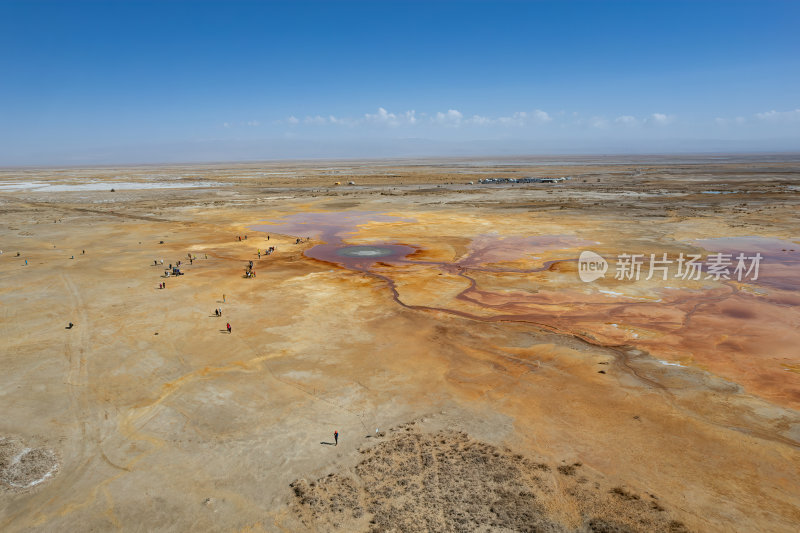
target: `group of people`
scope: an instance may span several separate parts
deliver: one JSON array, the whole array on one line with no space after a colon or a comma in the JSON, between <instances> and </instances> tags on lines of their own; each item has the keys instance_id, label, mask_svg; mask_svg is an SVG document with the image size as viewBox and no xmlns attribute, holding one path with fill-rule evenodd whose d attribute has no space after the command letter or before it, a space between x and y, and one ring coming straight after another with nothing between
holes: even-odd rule
<instances>
[{"instance_id":1,"label":"group of people","mask_svg":"<svg viewBox=\"0 0 800 533\"><path fill-rule=\"evenodd\" d=\"M247 278L254 277L256 275L253 269L254 264L252 260L249 260L245 275ZM214 313L215 317L221 317L223 313L222 308L215 308ZM265 255L268 255L275 251L275 246L271 246L264 251ZM230 322L226 322L226 329L228 334L232 334L232 327ZM339 434L337 429L334 433L334 445L338 445L338 440ZM159 289L165 289L167 283L163 282L159 284ZM191 265L195 257L190 254L187 254ZM222 298L223 304L226 300L226 297L223 293ZM154 265L158 265L160 261L154 259ZM258 257L261 258L261 251L259 248L258 253ZM180 267L181 262L177 261L176 269L179 265ZM72 328L73 324L69 323L68 329ZM162 266L164 263L163 258L160 262ZM240 235L237 240L243 240ZM168 266L172 269L172 263ZM246 241L247 237L245 234L244 238ZM298 244L301 240L297 239ZM168 275L169 271L164 272ZM269 240L269 236L267 236L267 240Z\"/></svg>"},{"instance_id":2,"label":"group of people","mask_svg":"<svg viewBox=\"0 0 800 533\"><path fill-rule=\"evenodd\" d=\"M246 268L245 273L245 277L248 278L254 278L256 275L254 270L253 269L254 264L252 260L250 260L247 267Z\"/></svg>"},{"instance_id":3,"label":"group of people","mask_svg":"<svg viewBox=\"0 0 800 533\"><path fill-rule=\"evenodd\" d=\"M163 277L167 278L173 276L179 276L184 274L180 270L181 261L179 259L174 266L171 262L168 266L168 269L165 269ZM154 260L154 266L164 265L164 259ZM159 284L159 289L165 289L167 283L163 282ZM191 264L194 258L191 254L188 255Z\"/></svg>"},{"instance_id":4,"label":"group of people","mask_svg":"<svg viewBox=\"0 0 800 533\"><path fill-rule=\"evenodd\" d=\"M264 255L271 255L271 253L275 251L275 247L274 246L270 246L270 247L264 250ZM261 257L262 253L260 249L259 250L258 248L257 253L259 260Z\"/></svg>"},{"instance_id":5,"label":"group of people","mask_svg":"<svg viewBox=\"0 0 800 533\"><path fill-rule=\"evenodd\" d=\"M250 260L246 269L245 276L248 278L256 276L254 269L253 271L254 262ZM214 317L221 317L223 313L222 308L215 308L214 313ZM271 246L263 251L265 255L269 255L276 250L274 246ZM334 445L338 446L338 442L339 434L337 429L334 433ZM226 322L226 329L228 334L232 334L232 327L230 322ZM191 265L195 257L190 253L186 255L190 261ZM159 284L159 289L165 289L167 283L163 282ZM262 252L259 248L258 251L258 257L261 258ZM226 297L223 293L222 298L223 303L226 302ZM160 261L154 259L154 265L158 265ZM181 262L177 261L176 269L178 265L180 267ZM74 324L70 323L68 328L72 328ZM169 271L165 271L165 275L169 276ZM238 235L238 240L241 241L242 237ZM160 262L162 266L164 263L163 258ZM302 241L298 238L296 242L299 243ZM168 266L172 269L172 263ZM244 238L246 241L247 237L245 234ZM269 236L267 236L267 240L269 240Z\"/></svg>"}]
</instances>

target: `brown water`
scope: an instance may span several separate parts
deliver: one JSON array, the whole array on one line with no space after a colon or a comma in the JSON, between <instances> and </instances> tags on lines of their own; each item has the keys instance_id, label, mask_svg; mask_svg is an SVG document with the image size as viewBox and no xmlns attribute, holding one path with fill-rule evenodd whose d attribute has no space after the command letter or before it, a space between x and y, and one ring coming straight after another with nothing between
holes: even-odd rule
<instances>
[{"instance_id":1,"label":"brown water","mask_svg":"<svg viewBox=\"0 0 800 533\"><path fill-rule=\"evenodd\" d=\"M476 236L465 255L452 261L430 261L407 259L420 248L403 243L382 243L366 245L348 245L344 239L359 232L359 227L373 223L415 223L414 219L385 214L373 211L346 211L339 212L301 213L291 215L272 224L257 225L252 229L268 233L272 232L304 238L311 237L325 241L305 251L307 257L336 264L358 270L365 270L376 263L406 263L435 265L452 272L464 269L473 271L531 273L546 270L556 261L549 261L539 267L523 269L506 266L490 266L498 263L511 262L530 256L535 253L550 250L571 249L592 244L592 242L566 235L506 236L490 234ZM575 257L569 256L560 261L577 261Z\"/></svg>"},{"instance_id":2,"label":"brown water","mask_svg":"<svg viewBox=\"0 0 800 533\"><path fill-rule=\"evenodd\" d=\"M405 261L405 257L415 252L416 248L405 245L392 244L343 246L338 243L330 244L326 243L315 246L305 252L306 257L338 264L346 267L358 270L363 270L368 268L376 262L389 263L396 263Z\"/></svg>"},{"instance_id":3,"label":"brown water","mask_svg":"<svg viewBox=\"0 0 800 533\"><path fill-rule=\"evenodd\" d=\"M370 245L347 245L343 240L348 236L358 233L359 227L370 223L381 222L385 223L414 222L414 220L370 211L348 211L342 212L303 213L291 215L274 224L253 226L255 230L296 236L300 238L312 237L325 241L303 252L307 257L336 264L358 270L365 270L377 262L392 263L401 261L410 254L416 251L416 248L402 244L393 243Z\"/></svg>"}]
</instances>

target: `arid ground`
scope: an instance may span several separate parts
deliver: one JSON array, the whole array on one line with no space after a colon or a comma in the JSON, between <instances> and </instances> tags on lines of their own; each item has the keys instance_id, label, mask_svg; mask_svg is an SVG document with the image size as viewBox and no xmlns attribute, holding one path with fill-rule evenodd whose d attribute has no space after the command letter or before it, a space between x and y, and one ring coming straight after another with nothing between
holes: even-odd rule
<instances>
[{"instance_id":1,"label":"arid ground","mask_svg":"<svg viewBox=\"0 0 800 533\"><path fill-rule=\"evenodd\" d=\"M190 166L0 170L0 531L604 531L798 531L800 507L800 156L696 157L298 162ZM651 254L656 258L700 255L701 279L647 271ZM587 249L609 260L606 276L589 283L580 280L578 257ZM645 258L640 279L619 279L621 253ZM558 183L479 183L483 178L570 177ZM738 254L761 258L758 270L738 279L734 267ZM729 254L733 262L725 277L708 274L715 253ZM164 276L179 261L183 276Z\"/></svg>"}]
</instances>

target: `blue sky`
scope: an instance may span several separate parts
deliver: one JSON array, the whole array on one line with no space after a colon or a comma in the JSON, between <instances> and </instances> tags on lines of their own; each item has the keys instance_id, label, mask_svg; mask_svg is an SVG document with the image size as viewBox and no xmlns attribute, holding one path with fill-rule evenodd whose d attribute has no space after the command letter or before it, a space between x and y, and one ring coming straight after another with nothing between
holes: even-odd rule
<instances>
[{"instance_id":1,"label":"blue sky","mask_svg":"<svg viewBox=\"0 0 800 533\"><path fill-rule=\"evenodd\" d=\"M716 151L800 151L800 2L674 1L386 2L192 2L186 1L0 2L0 165L83 164L328 157Z\"/></svg>"}]
</instances>

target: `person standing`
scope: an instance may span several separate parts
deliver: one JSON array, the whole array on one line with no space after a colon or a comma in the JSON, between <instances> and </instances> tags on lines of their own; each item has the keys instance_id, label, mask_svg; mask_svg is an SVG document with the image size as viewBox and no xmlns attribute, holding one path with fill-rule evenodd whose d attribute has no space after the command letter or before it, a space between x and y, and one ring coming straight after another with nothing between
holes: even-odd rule
<instances>
[{"instance_id":1,"label":"person standing","mask_svg":"<svg viewBox=\"0 0 800 533\"><path fill-rule=\"evenodd\" d=\"M230 324L231 323L227 323L226 325L228 333L230 334L232 332L232 328Z\"/></svg>"},{"instance_id":2,"label":"person standing","mask_svg":"<svg viewBox=\"0 0 800 533\"><path fill-rule=\"evenodd\" d=\"M338 446L338 430L335 430L334 433L335 446Z\"/></svg>"}]
</instances>

